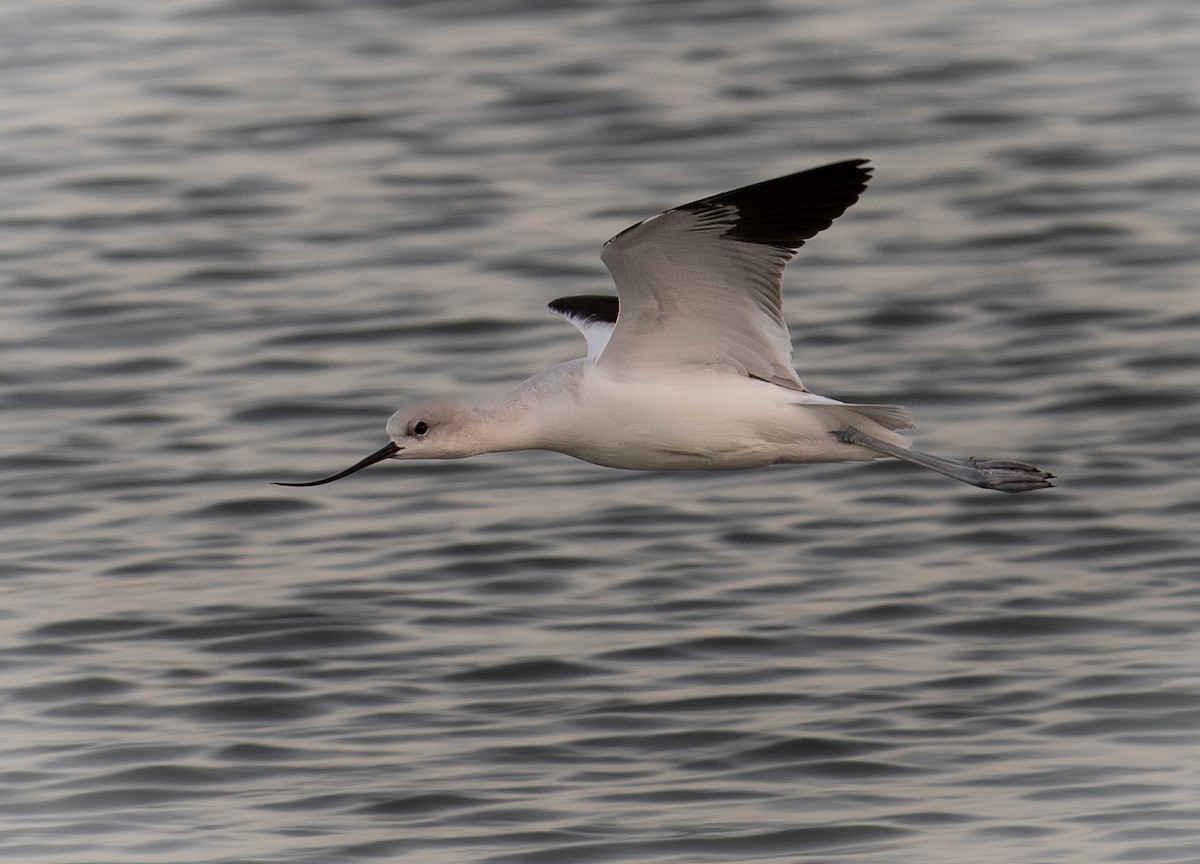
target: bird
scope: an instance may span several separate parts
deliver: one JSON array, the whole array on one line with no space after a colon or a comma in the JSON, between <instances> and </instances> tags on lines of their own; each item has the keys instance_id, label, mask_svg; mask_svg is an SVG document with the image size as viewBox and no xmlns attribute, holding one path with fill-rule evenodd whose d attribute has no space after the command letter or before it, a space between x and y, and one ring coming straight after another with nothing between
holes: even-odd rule
<instances>
[{"instance_id":1,"label":"bird","mask_svg":"<svg viewBox=\"0 0 1200 864\"><path fill-rule=\"evenodd\" d=\"M586 341L587 353L534 375L504 395L474 402L428 400L396 411L387 423L388 444L348 468L318 480L277 484L298 487L329 484L384 460L457 459L496 451L553 450L599 466L646 471L751 469L777 464L863 462L890 457L984 489L1015 493L1052 487L1054 475L1015 459L949 459L914 450L902 432L915 427L905 409L896 405L847 403L812 392L801 382L792 362L792 343L781 305L783 269L805 242L826 228L860 198L873 172L868 159L852 159L801 171L710 196L669 209L621 231L605 243L601 254L618 294L570 296L552 300L547 308L576 326Z\"/></svg>"}]
</instances>

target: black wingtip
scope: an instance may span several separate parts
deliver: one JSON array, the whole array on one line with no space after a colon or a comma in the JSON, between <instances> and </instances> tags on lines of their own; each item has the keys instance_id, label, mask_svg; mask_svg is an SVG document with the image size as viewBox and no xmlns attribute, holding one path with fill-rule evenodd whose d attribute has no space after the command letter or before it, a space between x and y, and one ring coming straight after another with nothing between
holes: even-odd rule
<instances>
[{"instance_id":1,"label":"black wingtip","mask_svg":"<svg viewBox=\"0 0 1200 864\"><path fill-rule=\"evenodd\" d=\"M570 319L585 322L593 322L616 323L620 304L616 295L578 295L558 298L550 302L546 307L551 311Z\"/></svg>"},{"instance_id":2,"label":"black wingtip","mask_svg":"<svg viewBox=\"0 0 1200 864\"><path fill-rule=\"evenodd\" d=\"M796 250L808 239L828 227L853 204L867 187L873 171L868 159L853 159L814 168L717 194L676 208L698 212L731 205L738 209L737 224L724 234L732 239Z\"/></svg>"}]
</instances>

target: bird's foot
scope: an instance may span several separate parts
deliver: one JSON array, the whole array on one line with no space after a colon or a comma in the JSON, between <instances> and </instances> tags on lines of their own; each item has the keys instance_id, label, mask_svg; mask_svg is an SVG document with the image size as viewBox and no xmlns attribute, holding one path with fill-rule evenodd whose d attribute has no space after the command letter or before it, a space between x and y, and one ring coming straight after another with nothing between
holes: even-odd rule
<instances>
[{"instance_id":1,"label":"bird's foot","mask_svg":"<svg viewBox=\"0 0 1200 864\"><path fill-rule=\"evenodd\" d=\"M1014 493L1052 487L1054 475L1023 462L1007 459L984 460L972 458L964 461L952 460L905 448L876 438L853 428L848 428L832 433L843 443L858 445L877 453L893 457L937 472L957 480L982 488Z\"/></svg>"},{"instance_id":2,"label":"bird's foot","mask_svg":"<svg viewBox=\"0 0 1200 864\"><path fill-rule=\"evenodd\" d=\"M1053 487L1052 479L1055 475L1041 470L1030 464L1010 459L997 459L985 460L970 458L965 464L979 473L978 479L967 481L978 487L1013 493Z\"/></svg>"}]
</instances>

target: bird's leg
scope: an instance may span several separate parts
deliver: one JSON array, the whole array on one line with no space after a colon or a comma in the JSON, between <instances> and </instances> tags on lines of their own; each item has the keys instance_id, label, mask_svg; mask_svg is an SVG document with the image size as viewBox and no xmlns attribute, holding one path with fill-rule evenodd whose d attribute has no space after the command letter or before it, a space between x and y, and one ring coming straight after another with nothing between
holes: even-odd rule
<instances>
[{"instance_id":1,"label":"bird's leg","mask_svg":"<svg viewBox=\"0 0 1200 864\"><path fill-rule=\"evenodd\" d=\"M852 444L926 468L963 482L983 488L1013 493L1051 487L1054 475L1023 462L1003 459L981 460L973 458L963 461L950 460L917 451L907 449L876 438L853 428L847 428L833 433L843 443Z\"/></svg>"}]
</instances>

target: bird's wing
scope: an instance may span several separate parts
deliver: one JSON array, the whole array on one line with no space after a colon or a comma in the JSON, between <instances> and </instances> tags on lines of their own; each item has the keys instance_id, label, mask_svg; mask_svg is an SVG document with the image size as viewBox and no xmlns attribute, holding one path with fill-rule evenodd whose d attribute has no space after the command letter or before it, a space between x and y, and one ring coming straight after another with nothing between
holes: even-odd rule
<instances>
[{"instance_id":1,"label":"bird's wing","mask_svg":"<svg viewBox=\"0 0 1200 864\"><path fill-rule=\"evenodd\" d=\"M567 319L582 332L587 342L587 360L595 361L604 349L615 327L618 315L618 297L610 295L582 295L559 298L547 304L549 310Z\"/></svg>"},{"instance_id":2,"label":"bird's wing","mask_svg":"<svg viewBox=\"0 0 1200 864\"><path fill-rule=\"evenodd\" d=\"M781 310L781 271L804 241L826 228L859 198L871 173L864 160L852 160L808 170L701 199L664 212L624 230L606 243L602 255L620 295L620 317L597 362L599 366L627 375L656 374L693 366L717 367L800 391L804 389L792 365L790 336Z\"/></svg>"}]
</instances>

